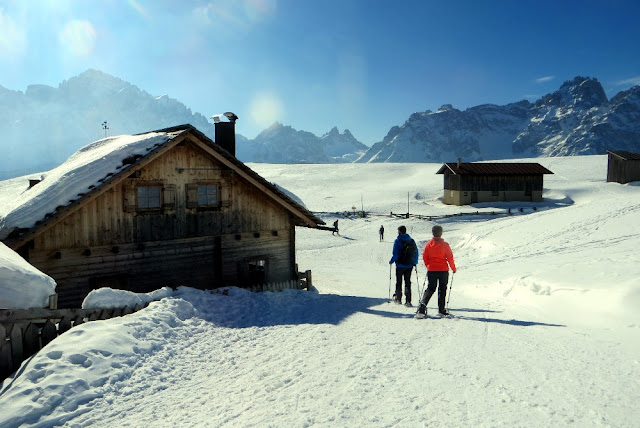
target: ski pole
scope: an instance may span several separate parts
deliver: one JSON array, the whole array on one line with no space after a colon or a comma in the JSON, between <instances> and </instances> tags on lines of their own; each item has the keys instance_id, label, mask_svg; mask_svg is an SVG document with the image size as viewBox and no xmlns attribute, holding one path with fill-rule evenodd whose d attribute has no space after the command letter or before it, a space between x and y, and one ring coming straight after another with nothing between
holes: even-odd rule
<instances>
[{"instance_id":1,"label":"ski pole","mask_svg":"<svg viewBox=\"0 0 640 428\"><path fill-rule=\"evenodd\" d=\"M415 269L416 277L416 284L419 288L419 279L417 265L414 265Z\"/></svg>"},{"instance_id":2,"label":"ski pole","mask_svg":"<svg viewBox=\"0 0 640 428\"><path fill-rule=\"evenodd\" d=\"M425 289L425 285L427 280L427 275L425 275L422 286L419 289L420 301L422 301L423 293Z\"/></svg>"},{"instance_id":3,"label":"ski pole","mask_svg":"<svg viewBox=\"0 0 640 428\"><path fill-rule=\"evenodd\" d=\"M391 288L392 270L392 266L390 263L389 268L389 299L388 303L390 303L391 299Z\"/></svg>"},{"instance_id":4,"label":"ski pole","mask_svg":"<svg viewBox=\"0 0 640 428\"><path fill-rule=\"evenodd\" d=\"M454 281L455 273L452 273L452 277L451 282L449 289L449 294L447 300L446 309L448 312L449 305L449 301L452 290L453 283Z\"/></svg>"}]
</instances>

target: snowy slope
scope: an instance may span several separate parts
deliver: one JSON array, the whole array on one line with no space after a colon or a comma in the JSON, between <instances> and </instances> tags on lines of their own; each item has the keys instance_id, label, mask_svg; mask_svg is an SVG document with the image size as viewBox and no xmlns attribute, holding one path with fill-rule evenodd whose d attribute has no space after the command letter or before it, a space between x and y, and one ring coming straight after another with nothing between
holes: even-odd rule
<instances>
[{"instance_id":1,"label":"snowy slope","mask_svg":"<svg viewBox=\"0 0 640 428\"><path fill-rule=\"evenodd\" d=\"M320 427L400 426L461 427L604 426L635 427L640 419L640 357L640 253L636 250L640 234L640 186L606 183L606 156L540 159L555 174L546 177L543 204L501 204L497 206L451 207L440 204L442 181L435 164L250 165L265 178L296 193L314 211L349 211L353 205L382 215L365 218L340 218L340 234L297 228L297 260L301 269L312 269L316 292L296 291L254 294L232 288L228 296L182 288L134 315L78 326L52 342L0 387L0 426L117 426L200 427L271 426ZM454 277L450 297L451 320L434 318L435 302L430 303L428 320L413 320L413 309L388 303L391 270L388 262L396 227L403 223L421 245L429 239L432 222L415 219L393 219L383 214L406 211L408 194L410 212L428 215L473 211L486 212L514 208L512 216L456 216L442 221L445 239L452 245L459 271ZM413 287L415 296L423 286L424 268L419 266ZM384 243L377 238L380 223L387 229ZM339 217L325 214L325 222Z\"/></svg>"}]
</instances>

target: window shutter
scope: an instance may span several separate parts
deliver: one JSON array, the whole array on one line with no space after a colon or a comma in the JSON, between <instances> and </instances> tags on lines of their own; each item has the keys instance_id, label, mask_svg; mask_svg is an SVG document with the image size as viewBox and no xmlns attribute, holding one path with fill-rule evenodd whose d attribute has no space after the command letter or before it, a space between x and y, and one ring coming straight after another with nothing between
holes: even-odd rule
<instances>
[{"instance_id":1,"label":"window shutter","mask_svg":"<svg viewBox=\"0 0 640 428\"><path fill-rule=\"evenodd\" d=\"M163 209L168 210L174 210L176 207L176 188L175 184L165 184L163 188Z\"/></svg>"},{"instance_id":2,"label":"window shutter","mask_svg":"<svg viewBox=\"0 0 640 428\"><path fill-rule=\"evenodd\" d=\"M133 186L125 186L123 189L123 208L124 212L136 212L137 203L136 200L136 188Z\"/></svg>"},{"instance_id":3,"label":"window shutter","mask_svg":"<svg viewBox=\"0 0 640 428\"><path fill-rule=\"evenodd\" d=\"M198 197L197 193L198 185L193 183L185 184L186 202L186 208L197 208L198 204Z\"/></svg>"},{"instance_id":4,"label":"window shutter","mask_svg":"<svg viewBox=\"0 0 640 428\"><path fill-rule=\"evenodd\" d=\"M225 183L224 183L220 185L219 190L219 203L221 207L229 207L231 206L230 195L230 188L229 184Z\"/></svg>"}]
</instances>

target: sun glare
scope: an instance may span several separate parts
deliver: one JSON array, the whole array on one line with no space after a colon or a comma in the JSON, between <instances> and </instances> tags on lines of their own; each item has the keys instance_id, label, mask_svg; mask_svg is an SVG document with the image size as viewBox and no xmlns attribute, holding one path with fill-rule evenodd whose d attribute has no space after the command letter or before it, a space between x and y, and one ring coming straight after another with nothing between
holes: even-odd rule
<instances>
[{"instance_id":1,"label":"sun glare","mask_svg":"<svg viewBox=\"0 0 640 428\"><path fill-rule=\"evenodd\" d=\"M281 101L276 95L268 93L260 93L252 100L250 108L250 121L258 127L263 128L270 126L272 123L281 119L283 111L283 106Z\"/></svg>"}]
</instances>

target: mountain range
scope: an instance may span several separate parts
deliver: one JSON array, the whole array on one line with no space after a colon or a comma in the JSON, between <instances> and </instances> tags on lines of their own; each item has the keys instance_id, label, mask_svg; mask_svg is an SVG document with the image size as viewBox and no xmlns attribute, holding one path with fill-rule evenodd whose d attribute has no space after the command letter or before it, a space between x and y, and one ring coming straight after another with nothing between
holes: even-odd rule
<instances>
[{"instance_id":1,"label":"mountain range","mask_svg":"<svg viewBox=\"0 0 640 428\"><path fill-rule=\"evenodd\" d=\"M542 97L533 103L526 100L501 106L489 104L472 107L462 111L445 104L438 110L412 114L402 126L393 126L382 141L373 145L357 162L438 162L453 161L458 158L468 161L530 157L604 154L611 149L640 151L640 85L619 93L609 100L597 79L579 76L563 83L557 91Z\"/></svg>"},{"instance_id":2,"label":"mountain range","mask_svg":"<svg viewBox=\"0 0 640 428\"><path fill-rule=\"evenodd\" d=\"M609 100L597 79L579 76L564 83L557 91L542 97L535 102L521 101L501 106L490 104L480 105L461 111L448 104L434 112L429 110L412 114L401 126L393 126L382 140L369 148L360 142L347 130L341 132L335 127L321 136L276 122L253 139L237 134L236 157L245 162L288 163L394 162L445 162L461 158L467 161L529 157L604 154L609 149L640 151L640 85L619 93ZM2 153L0 160L0 178L49 169L59 164L81 147L106 135L132 134L187 123L191 124L214 140L214 125L202 114L193 112L182 103L165 95L154 96L123 80L97 70L88 70L78 76L65 80L56 88L44 85L29 85L25 92L10 90L0 86L0 129Z\"/></svg>"}]
</instances>

